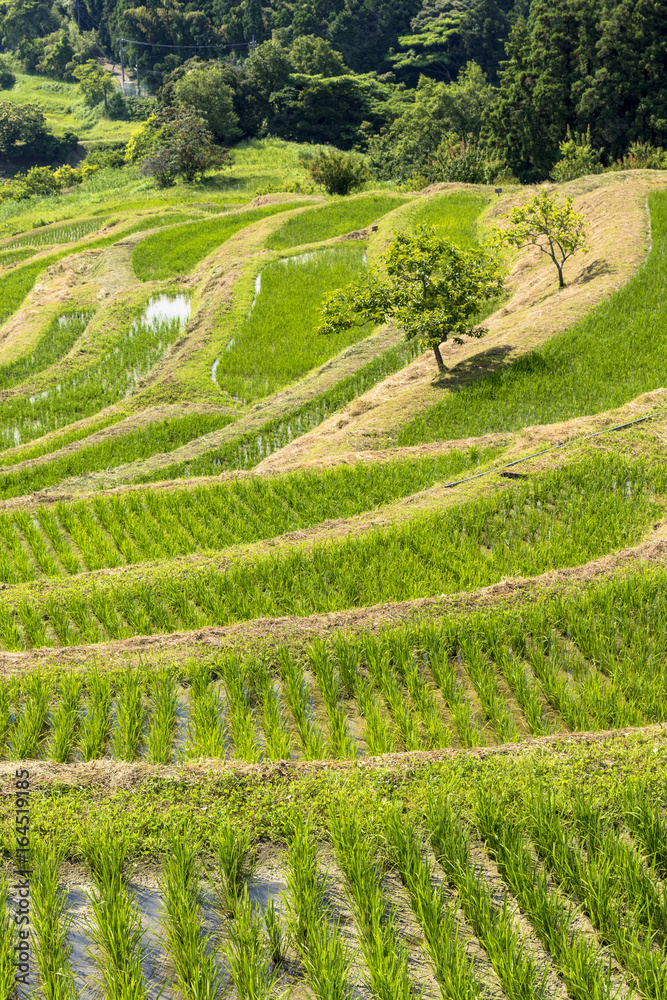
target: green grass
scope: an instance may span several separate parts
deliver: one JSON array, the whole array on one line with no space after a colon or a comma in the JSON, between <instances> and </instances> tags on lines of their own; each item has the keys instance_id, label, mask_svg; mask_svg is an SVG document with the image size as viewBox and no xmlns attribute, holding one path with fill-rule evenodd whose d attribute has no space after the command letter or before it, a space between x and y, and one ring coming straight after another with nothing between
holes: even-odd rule
<instances>
[{"instance_id":1,"label":"green grass","mask_svg":"<svg viewBox=\"0 0 667 1000\"><path fill-rule=\"evenodd\" d=\"M140 280L161 280L186 274L194 268L197 263L237 232L249 225L269 216L294 208L301 203L284 203L265 206L228 216L187 224L181 228L149 236L138 245L132 256L134 270Z\"/></svg>"},{"instance_id":2,"label":"green grass","mask_svg":"<svg viewBox=\"0 0 667 1000\"><path fill-rule=\"evenodd\" d=\"M405 198L388 194L370 194L350 199L342 199L331 204L302 212L290 218L275 232L268 238L267 247L271 249L283 249L329 239L367 226L404 202Z\"/></svg>"},{"instance_id":3,"label":"green grass","mask_svg":"<svg viewBox=\"0 0 667 1000\"><path fill-rule=\"evenodd\" d=\"M463 437L498 431L512 431L531 425L560 421L617 407L643 393L667 384L667 302L663 290L667 282L667 193L654 192L649 195L653 242L652 250L645 264L633 279L582 320L538 349L519 359L500 372L448 393L442 400L400 430L398 444L409 445L426 441Z\"/></svg>"},{"instance_id":4,"label":"green grass","mask_svg":"<svg viewBox=\"0 0 667 1000\"><path fill-rule=\"evenodd\" d=\"M474 246L478 243L477 221L486 204L486 196L459 192L451 194L447 193L430 197L422 202L416 200L407 215L413 228L423 224L437 227L440 235L459 246L468 248Z\"/></svg>"},{"instance_id":5,"label":"green grass","mask_svg":"<svg viewBox=\"0 0 667 1000\"><path fill-rule=\"evenodd\" d=\"M127 415L123 410L88 422L86 426L55 434L47 439L41 439L32 444L6 451L0 459L0 467L14 465L20 462L38 457L58 450L66 445L79 440L124 419Z\"/></svg>"},{"instance_id":6,"label":"green grass","mask_svg":"<svg viewBox=\"0 0 667 1000\"><path fill-rule=\"evenodd\" d=\"M643 466L601 456L543 475L534 481L455 508L416 516L410 522L315 546L312 550L296 549L233 564L223 571L216 568L172 567L168 577L158 571L152 581L100 580L90 594L79 586L74 592L84 608L92 609L112 638L136 633L136 626L125 627L118 617L118 608L142 608L141 629L166 630L160 623L165 607L171 609L167 631L209 624L221 625L260 617L308 614L480 588L510 575L532 576L553 568L582 564L613 549L635 543L661 509L650 497L651 490L665 487L665 472L648 472ZM66 591L61 583L55 592L41 591L24 600L26 619L40 618L55 628L56 616L66 610ZM0 605L0 635L10 647L25 641L11 612L22 592L11 590ZM103 538L98 527L91 537L89 552L99 552ZM67 645L76 641L68 630L60 641ZM95 529L94 520L86 517L89 530Z\"/></svg>"},{"instance_id":7,"label":"green grass","mask_svg":"<svg viewBox=\"0 0 667 1000\"><path fill-rule=\"evenodd\" d=\"M232 396L246 403L269 395L306 374L310 370L369 333L370 327L353 327L337 335L325 336L316 333L321 302L326 294L353 279L365 265L365 246L354 244L333 247L272 262L262 270L258 280L261 284L249 314L221 353L216 370L216 379L219 386Z\"/></svg>"},{"instance_id":8,"label":"green grass","mask_svg":"<svg viewBox=\"0 0 667 1000\"><path fill-rule=\"evenodd\" d=\"M0 473L0 496L8 497L24 495L57 483L70 477L103 469L110 469L123 464L151 457L158 453L171 451L201 436L228 425L234 418L225 414L209 413L170 418L135 429L96 444L85 446L74 453L35 467ZM92 433L91 427L81 434ZM118 419L123 419L122 413Z\"/></svg>"},{"instance_id":9,"label":"green grass","mask_svg":"<svg viewBox=\"0 0 667 1000\"><path fill-rule=\"evenodd\" d=\"M333 516L348 517L428 487L488 459L494 452L457 452L418 461L343 467L322 473L304 472L268 480L258 477L160 493L143 492L60 505L55 510L60 523L40 510L42 545L29 558L20 546L14 556L7 552L0 556L0 579L12 582L40 575L36 553L51 544L60 555L62 546L72 548L72 537L89 570L122 563L172 557L203 550L215 550L311 526ZM29 493L81 471L88 465L121 458L124 446L150 454L188 434L205 433L227 417L211 414L170 420L133 431L119 439L106 442L43 467L6 475L0 484L6 495ZM91 521L100 522L114 543L106 550L87 535ZM68 572L80 572L75 553L65 568ZM53 541L58 531L63 536L62 545Z\"/></svg>"}]
</instances>

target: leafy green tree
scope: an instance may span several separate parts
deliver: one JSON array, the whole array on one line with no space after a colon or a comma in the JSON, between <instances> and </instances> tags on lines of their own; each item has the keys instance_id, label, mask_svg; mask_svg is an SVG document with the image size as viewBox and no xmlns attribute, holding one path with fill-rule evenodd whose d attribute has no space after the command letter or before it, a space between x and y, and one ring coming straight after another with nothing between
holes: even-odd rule
<instances>
[{"instance_id":1,"label":"leafy green tree","mask_svg":"<svg viewBox=\"0 0 667 1000\"><path fill-rule=\"evenodd\" d=\"M60 77L65 77L67 74L67 68L74 55L74 48L71 43L68 32L63 29L59 32L56 40L46 55L44 61L46 71Z\"/></svg>"},{"instance_id":2,"label":"leafy green tree","mask_svg":"<svg viewBox=\"0 0 667 1000\"><path fill-rule=\"evenodd\" d=\"M299 160L305 167L314 181L324 187L327 192L332 195L347 195L353 190L362 186L370 177L370 172L364 159L357 154L345 152L332 148L323 150L315 154L302 151L299 156Z\"/></svg>"},{"instance_id":3,"label":"leafy green tree","mask_svg":"<svg viewBox=\"0 0 667 1000\"><path fill-rule=\"evenodd\" d=\"M341 55L333 49L329 42L313 35L301 35L294 40L289 52L289 57L294 72L312 75L321 75L325 77L337 77L349 72Z\"/></svg>"},{"instance_id":4,"label":"leafy green tree","mask_svg":"<svg viewBox=\"0 0 667 1000\"><path fill-rule=\"evenodd\" d=\"M105 109L107 108L107 95L116 85L114 80L110 73L97 63L93 58L74 69L72 74L79 84L79 88L84 96L86 102L90 105L96 105L104 99Z\"/></svg>"},{"instance_id":5,"label":"leafy green tree","mask_svg":"<svg viewBox=\"0 0 667 1000\"><path fill-rule=\"evenodd\" d=\"M600 152L593 149L590 136L590 127L583 133L572 133L568 125L565 139L559 146L561 158L554 166L551 175L556 182L563 182L587 175L601 172Z\"/></svg>"},{"instance_id":6,"label":"leafy green tree","mask_svg":"<svg viewBox=\"0 0 667 1000\"><path fill-rule=\"evenodd\" d=\"M552 260L557 269L560 287L564 287L563 268L566 261L577 252L587 252L586 237L586 226L584 217L574 211L572 198L566 196L564 204L558 204L555 195L550 195L547 188L542 188L526 205L514 208L509 214L508 228L495 230L494 236L497 241L520 249L536 246Z\"/></svg>"},{"instance_id":7,"label":"leafy green tree","mask_svg":"<svg viewBox=\"0 0 667 1000\"><path fill-rule=\"evenodd\" d=\"M0 156L11 158L23 151L33 154L41 148L51 136L46 127L44 114L36 106L28 104L16 105L11 102L1 101L0 106Z\"/></svg>"},{"instance_id":8,"label":"leafy green tree","mask_svg":"<svg viewBox=\"0 0 667 1000\"><path fill-rule=\"evenodd\" d=\"M2 13L0 24L3 45L8 49L16 50L26 69L30 70L34 68L40 52L39 39L60 28L61 18L53 0L6 0L1 9Z\"/></svg>"},{"instance_id":9,"label":"leafy green tree","mask_svg":"<svg viewBox=\"0 0 667 1000\"><path fill-rule=\"evenodd\" d=\"M234 95L232 89L226 82L226 75L221 65L217 63L209 63L191 70L175 83L174 92L177 100L200 114L206 121L213 135L220 141L231 142L242 134L238 124L239 119L234 107Z\"/></svg>"},{"instance_id":10,"label":"leafy green tree","mask_svg":"<svg viewBox=\"0 0 667 1000\"><path fill-rule=\"evenodd\" d=\"M148 119L136 130L126 148L125 158L129 162L140 162L145 173L154 177L160 187L171 186L179 175L188 183L202 178L208 170L231 165L233 158L231 153L217 145L206 121L195 112L189 109L176 107L166 109Z\"/></svg>"},{"instance_id":11,"label":"leafy green tree","mask_svg":"<svg viewBox=\"0 0 667 1000\"><path fill-rule=\"evenodd\" d=\"M486 330L473 322L485 300L498 296L504 285L497 260L483 249L463 250L438 235L435 228L421 225L415 235L398 233L380 259L383 270L377 267L328 297L323 307L321 333L333 333L353 326L394 320L404 331L407 340L417 338L424 346L433 350L439 370L445 370L439 346L449 339L461 344L463 336L481 337Z\"/></svg>"}]
</instances>

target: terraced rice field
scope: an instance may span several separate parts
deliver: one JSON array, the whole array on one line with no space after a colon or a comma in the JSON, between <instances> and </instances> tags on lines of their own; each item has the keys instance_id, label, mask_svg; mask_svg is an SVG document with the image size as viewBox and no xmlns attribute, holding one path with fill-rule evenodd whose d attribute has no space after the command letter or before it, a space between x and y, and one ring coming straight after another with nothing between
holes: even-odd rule
<instances>
[{"instance_id":1,"label":"terraced rice field","mask_svg":"<svg viewBox=\"0 0 667 1000\"><path fill-rule=\"evenodd\" d=\"M346 199L282 194L231 205L213 183L181 201L167 193L137 214L96 193L95 209L20 232L20 211L0 244L0 689L0 999L35 998L379 1000L441 997L450 1000L663 1000L667 993L667 793L667 634L665 392L660 376L664 178L657 172L636 197L638 218L593 217L595 253L610 225L646 236L645 195L653 223L653 247L642 267L643 243L625 272L577 272L561 297L535 259L507 260L508 292L489 323L500 370L484 368L484 340L448 357L450 380L439 380L428 355L390 326L359 330L335 342L315 334L322 297L376 260L395 232L427 221L463 247L482 242L489 223L527 191L461 187L421 194L370 190ZM531 308L563 315L561 329L535 353ZM619 383L601 373L620 342L637 348ZM371 422L408 388L412 399L386 428ZM623 180L590 178L564 189L597 206L595 185ZM512 316L514 346L499 344L493 323ZM570 376L586 371L583 389Z\"/></svg>"}]
</instances>

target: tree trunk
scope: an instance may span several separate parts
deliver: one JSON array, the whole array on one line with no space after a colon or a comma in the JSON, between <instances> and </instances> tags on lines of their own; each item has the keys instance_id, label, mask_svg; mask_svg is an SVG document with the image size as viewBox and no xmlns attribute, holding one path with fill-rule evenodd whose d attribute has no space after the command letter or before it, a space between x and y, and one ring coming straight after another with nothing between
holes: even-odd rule
<instances>
[{"instance_id":1,"label":"tree trunk","mask_svg":"<svg viewBox=\"0 0 667 1000\"><path fill-rule=\"evenodd\" d=\"M562 265L557 263L556 265L558 270L559 280L559 286L560 288L565 287L565 283L563 278Z\"/></svg>"},{"instance_id":2,"label":"tree trunk","mask_svg":"<svg viewBox=\"0 0 667 1000\"><path fill-rule=\"evenodd\" d=\"M439 345L434 345L433 349L438 367L439 372L445 371L445 367L440 351Z\"/></svg>"}]
</instances>

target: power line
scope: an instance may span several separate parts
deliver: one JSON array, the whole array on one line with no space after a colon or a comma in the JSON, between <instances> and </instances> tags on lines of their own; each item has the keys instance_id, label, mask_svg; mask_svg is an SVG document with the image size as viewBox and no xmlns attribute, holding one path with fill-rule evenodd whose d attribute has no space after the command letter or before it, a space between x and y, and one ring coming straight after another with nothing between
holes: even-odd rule
<instances>
[{"instance_id":1,"label":"power line","mask_svg":"<svg viewBox=\"0 0 667 1000\"><path fill-rule=\"evenodd\" d=\"M116 41L129 44L170 49L210 49L248 47L253 49L257 44L253 36L250 42L226 43L221 43L197 45L175 45L163 43L154 43L118 37Z\"/></svg>"}]
</instances>

